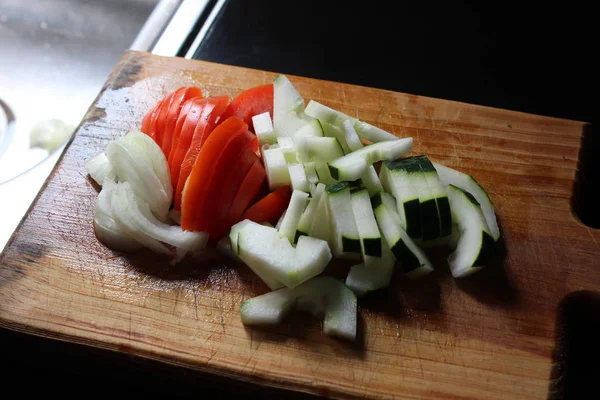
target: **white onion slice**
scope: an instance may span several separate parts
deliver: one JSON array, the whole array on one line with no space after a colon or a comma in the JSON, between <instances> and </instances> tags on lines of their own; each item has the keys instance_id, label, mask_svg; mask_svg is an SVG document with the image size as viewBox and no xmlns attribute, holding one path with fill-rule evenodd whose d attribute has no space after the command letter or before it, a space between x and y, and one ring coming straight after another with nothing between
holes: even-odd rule
<instances>
[{"instance_id":1,"label":"white onion slice","mask_svg":"<svg viewBox=\"0 0 600 400\"><path fill-rule=\"evenodd\" d=\"M136 241L122 229L119 226L112 217L111 202L111 198L113 193L116 188L116 183L107 178L103 183L103 187L98 196L96 204L94 220L94 231L99 241L109 248L117 251L132 252L142 247L140 243Z\"/></svg>"},{"instance_id":2,"label":"white onion slice","mask_svg":"<svg viewBox=\"0 0 600 400\"><path fill-rule=\"evenodd\" d=\"M164 221L167 217L171 200L168 196L161 183L154 171L146 162L142 157L138 157L134 154L135 150L132 145L124 141L117 140L108 144L107 149L107 156L114 168L120 180L129 183L135 193L147 203L158 218Z\"/></svg>"},{"instance_id":3,"label":"white onion slice","mask_svg":"<svg viewBox=\"0 0 600 400\"><path fill-rule=\"evenodd\" d=\"M124 201L127 206L128 218L131 223L142 233L154 239L184 250L195 252L205 248L208 238L208 234L204 232L183 231L179 225L168 225L158 220L152 213L147 203L135 195L129 183L126 182L119 185L117 190L118 194Z\"/></svg>"},{"instance_id":4,"label":"white onion slice","mask_svg":"<svg viewBox=\"0 0 600 400\"><path fill-rule=\"evenodd\" d=\"M102 186L103 182L107 178L114 181L116 180L116 173L109 160L106 153L102 152L87 161L84 166L89 174L92 178L98 185Z\"/></svg>"},{"instance_id":5,"label":"white onion slice","mask_svg":"<svg viewBox=\"0 0 600 400\"><path fill-rule=\"evenodd\" d=\"M119 183L117 188L113 193L111 197L111 207L114 219L120 228L144 246L160 254L171 255L171 251L163 244L159 241L140 231L140 230L135 224L129 210L130 208L128 201L122 188L126 185L130 187L129 182L122 182L124 183ZM127 190L132 190L131 188Z\"/></svg>"}]
</instances>

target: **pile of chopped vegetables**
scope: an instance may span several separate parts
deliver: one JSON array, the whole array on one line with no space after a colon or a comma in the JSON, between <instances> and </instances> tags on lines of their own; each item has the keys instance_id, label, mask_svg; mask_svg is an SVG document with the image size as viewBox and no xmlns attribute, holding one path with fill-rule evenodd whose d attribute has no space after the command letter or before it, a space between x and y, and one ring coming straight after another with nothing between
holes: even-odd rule
<instances>
[{"instance_id":1,"label":"pile of chopped vegetables","mask_svg":"<svg viewBox=\"0 0 600 400\"><path fill-rule=\"evenodd\" d=\"M427 155L413 153L412 138L401 138L311 99L308 105L287 77L281 74L270 84L249 88L230 101L226 95L205 97L198 87L182 87L162 99L142 118L140 131L132 131L108 144L106 150L85 163L90 176L102 187L97 199L94 225L97 238L110 249L127 252L145 248L170 256L175 263L214 244L223 253L248 266L272 291L247 301L240 307L243 324L276 324L291 308L306 310L324 318L323 333L351 340L356 337L357 297L388 287L395 267L414 280L435 270L425 250L436 246L453 249L447 261L454 278L464 277L484 268L500 235L493 205L485 191L473 177L430 160ZM353 263L344 282L323 274L333 258L349 260Z\"/></svg>"}]
</instances>

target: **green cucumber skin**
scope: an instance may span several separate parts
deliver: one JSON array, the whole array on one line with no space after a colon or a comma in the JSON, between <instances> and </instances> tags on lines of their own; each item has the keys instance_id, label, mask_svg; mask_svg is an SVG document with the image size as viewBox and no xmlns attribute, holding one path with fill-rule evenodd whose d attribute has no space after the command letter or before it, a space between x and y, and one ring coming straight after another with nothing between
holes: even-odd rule
<instances>
[{"instance_id":1,"label":"green cucumber skin","mask_svg":"<svg viewBox=\"0 0 600 400\"><path fill-rule=\"evenodd\" d=\"M422 219L422 215L421 204L418 199L414 199L403 203L404 211L406 218L407 234L412 238L417 238L421 237L422 231L421 223Z\"/></svg>"},{"instance_id":2,"label":"green cucumber skin","mask_svg":"<svg viewBox=\"0 0 600 400\"><path fill-rule=\"evenodd\" d=\"M342 251L344 252L355 253L362 253L360 242L360 239L354 238L350 238L343 236L342 237Z\"/></svg>"},{"instance_id":3,"label":"green cucumber skin","mask_svg":"<svg viewBox=\"0 0 600 400\"><path fill-rule=\"evenodd\" d=\"M436 199L436 201L439 213L440 221L440 237L444 237L449 236L452 232L452 218L450 206L449 201L447 197L441 197Z\"/></svg>"},{"instance_id":4,"label":"green cucumber skin","mask_svg":"<svg viewBox=\"0 0 600 400\"><path fill-rule=\"evenodd\" d=\"M339 172L337 168L328 164L328 166L331 176L334 180L339 180Z\"/></svg>"},{"instance_id":5,"label":"green cucumber skin","mask_svg":"<svg viewBox=\"0 0 600 400\"><path fill-rule=\"evenodd\" d=\"M474 267L484 266L487 265L490 259L493 252L494 245L495 241L494 241L493 237L486 232L482 230L482 235L480 252L474 264Z\"/></svg>"},{"instance_id":6,"label":"green cucumber skin","mask_svg":"<svg viewBox=\"0 0 600 400\"><path fill-rule=\"evenodd\" d=\"M421 236L423 241L433 240L439 237L440 235L439 219L437 207L435 199L430 199L420 204L421 214L421 223L422 227Z\"/></svg>"},{"instance_id":7,"label":"green cucumber skin","mask_svg":"<svg viewBox=\"0 0 600 400\"><path fill-rule=\"evenodd\" d=\"M366 238L364 239L363 240L363 244L365 251L365 255L377 257L382 257L382 247L381 238Z\"/></svg>"},{"instance_id":8,"label":"green cucumber skin","mask_svg":"<svg viewBox=\"0 0 600 400\"><path fill-rule=\"evenodd\" d=\"M408 273L419 268L422 265L418 258L406 245L402 239L399 239L392 247L391 249L394 255L399 262L401 266L404 273Z\"/></svg>"},{"instance_id":9,"label":"green cucumber skin","mask_svg":"<svg viewBox=\"0 0 600 400\"><path fill-rule=\"evenodd\" d=\"M343 182L338 182L334 184L327 184L325 188L326 192L330 194L336 193L343 190L349 186L349 183L345 181L341 181Z\"/></svg>"}]
</instances>

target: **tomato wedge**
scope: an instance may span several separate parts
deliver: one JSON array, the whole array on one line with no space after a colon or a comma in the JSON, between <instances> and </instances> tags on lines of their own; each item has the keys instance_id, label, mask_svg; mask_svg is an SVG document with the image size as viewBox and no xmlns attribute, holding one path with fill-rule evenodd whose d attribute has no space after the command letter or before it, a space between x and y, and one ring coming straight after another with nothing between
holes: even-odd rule
<instances>
[{"instance_id":1,"label":"tomato wedge","mask_svg":"<svg viewBox=\"0 0 600 400\"><path fill-rule=\"evenodd\" d=\"M182 126L179 136L177 148L171 148L169 163L173 185L175 189L174 194L174 206L176 210L181 210L181 193L199 152L204 142L212 131L216 123L217 118L221 116L227 105L229 98L226 96L217 96L219 97L199 98L194 99L193 103Z\"/></svg>"},{"instance_id":2,"label":"tomato wedge","mask_svg":"<svg viewBox=\"0 0 600 400\"><path fill-rule=\"evenodd\" d=\"M264 85L253 87L242 92L232 100L227 109L223 115L223 119L235 116L243 120L250 128L250 130L254 131L252 121L252 117L265 112L269 112L272 119L273 115L273 102L274 96L273 83Z\"/></svg>"},{"instance_id":3,"label":"tomato wedge","mask_svg":"<svg viewBox=\"0 0 600 400\"><path fill-rule=\"evenodd\" d=\"M286 209L288 207L292 192L290 186L283 186L270 193L254 204L246 210L240 219L241 220L249 219L257 223L268 222L275 225L282 214Z\"/></svg>"},{"instance_id":4,"label":"tomato wedge","mask_svg":"<svg viewBox=\"0 0 600 400\"><path fill-rule=\"evenodd\" d=\"M170 152L173 141L173 133L176 127L180 113L185 103L189 99L198 98L202 98L202 92L200 88L196 87L183 87L175 91L167 113L165 118L164 131L162 139L161 147L166 157L168 157Z\"/></svg>"},{"instance_id":5,"label":"tomato wedge","mask_svg":"<svg viewBox=\"0 0 600 400\"><path fill-rule=\"evenodd\" d=\"M182 195L181 209L182 213L181 225L184 230L203 231L207 232L209 228L213 226L219 204L220 192L224 186L224 180L231 168L246 151L248 147L254 146L253 142L257 140L256 136L248 131L248 125L238 118L231 117L218 125L203 145L185 185L185 189Z\"/></svg>"},{"instance_id":6,"label":"tomato wedge","mask_svg":"<svg viewBox=\"0 0 600 400\"><path fill-rule=\"evenodd\" d=\"M229 231L233 225L241 220L242 215L249 205L257 196L266 177L265 169L262 164L261 160L257 157L244 179L241 183L235 197L232 202L226 217L223 222L225 223L219 226L218 234L223 234Z\"/></svg>"}]
</instances>

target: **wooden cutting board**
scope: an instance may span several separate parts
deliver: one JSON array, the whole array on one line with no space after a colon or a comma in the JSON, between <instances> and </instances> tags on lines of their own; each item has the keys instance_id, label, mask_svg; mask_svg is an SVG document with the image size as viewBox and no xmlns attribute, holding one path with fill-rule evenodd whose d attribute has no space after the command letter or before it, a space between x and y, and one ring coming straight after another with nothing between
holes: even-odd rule
<instances>
[{"instance_id":1,"label":"wooden cutting board","mask_svg":"<svg viewBox=\"0 0 600 400\"><path fill-rule=\"evenodd\" d=\"M396 134L414 137L414 151L473 175L488 192L495 205L503 236L495 263L471 278L454 280L442 256L433 256L438 270L422 280L412 281L397 273L390 288L360 301L358 343L347 343L323 335L319 320L301 314L274 328L244 328L238 310L243 301L268 290L245 266L218 258L173 267L149 252L130 257L108 250L95 239L92 224L94 205L98 190L84 171L84 162L105 148L109 141L139 127L143 115L165 94L183 85L199 85L207 95L235 95L246 88L271 82L275 73L175 58L166 58L128 51L116 66L41 194L0 258L0 325L12 329L137 355L252 382L334 397L362 397L503 399L546 398L550 390L558 306L572 291L600 289L600 270L598 265L600 232L586 227L575 218L570 208L583 123L526 114L325 81L288 76L306 100L315 99Z\"/></svg>"}]
</instances>

